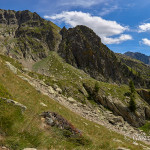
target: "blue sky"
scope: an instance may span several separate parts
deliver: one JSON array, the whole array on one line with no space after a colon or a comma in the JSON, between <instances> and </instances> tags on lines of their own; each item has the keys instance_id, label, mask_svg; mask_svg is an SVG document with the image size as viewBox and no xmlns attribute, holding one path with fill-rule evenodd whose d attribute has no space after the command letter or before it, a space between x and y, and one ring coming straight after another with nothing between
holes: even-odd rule
<instances>
[{"instance_id":1,"label":"blue sky","mask_svg":"<svg viewBox=\"0 0 150 150\"><path fill-rule=\"evenodd\" d=\"M115 52L123 53L127 51L140 52L145 54L150 55L150 1L148 0L106 0L48 0L0 0L0 9L23 10L27 9L33 12L37 12L40 16L46 19L50 20L58 25L58 26L63 27L64 25L69 28L69 27L73 27L80 24L85 25L93 29L101 38L103 43L105 43L109 48Z\"/></svg>"}]
</instances>

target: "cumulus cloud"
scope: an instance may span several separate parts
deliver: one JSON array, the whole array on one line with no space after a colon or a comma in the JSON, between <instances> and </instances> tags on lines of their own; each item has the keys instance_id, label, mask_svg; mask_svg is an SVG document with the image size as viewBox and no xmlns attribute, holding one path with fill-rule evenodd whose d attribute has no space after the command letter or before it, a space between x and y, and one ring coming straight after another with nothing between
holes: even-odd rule
<instances>
[{"instance_id":1,"label":"cumulus cloud","mask_svg":"<svg viewBox=\"0 0 150 150\"><path fill-rule=\"evenodd\" d=\"M149 46L150 46L150 40L146 38L145 38L143 39L142 40L142 44Z\"/></svg>"},{"instance_id":2,"label":"cumulus cloud","mask_svg":"<svg viewBox=\"0 0 150 150\"><path fill-rule=\"evenodd\" d=\"M139 26L139 32L145 32L150 31L150 23L145 23Z\"/></svg>"},{"instance_id":3,"label":"cumulus cloud","mask_svg":"<svg viewBox=\"0 0 150 150\"><path fill-rule=\"evenodd\" d=\"M118 44L125 41L130 40L132 40L132 36L126 34L122 34L120 37L116 38L105 37L103 38L103 42L107 44Z\"/></svg>"},{"instance_id":4,"label":"cumulus cloud","mask_svg":"<svg viewBox=\"0 0 150 150\"><path fill-rule=\"evenodd\" d=\"M80 12L75 11L71 11L69 12L62 12L62 13L51 16L44 16L45 18L54 20L58 21L63 22L71 26L72 27L74 27L78 25L85 25L92 29L101 37L102 41L106 44L113 44L122 42L127 40L131 40L133 38L129 35L124 35L123 33L128 30L128 27L124 26L123 26L119 24L115 21L106 20L100 17L94 16L92 16L88 13L84 13L80 11ZM113 38L110 36L114 36L116 35L120 36L117 38Z\"/></svg>"}]
</instances>

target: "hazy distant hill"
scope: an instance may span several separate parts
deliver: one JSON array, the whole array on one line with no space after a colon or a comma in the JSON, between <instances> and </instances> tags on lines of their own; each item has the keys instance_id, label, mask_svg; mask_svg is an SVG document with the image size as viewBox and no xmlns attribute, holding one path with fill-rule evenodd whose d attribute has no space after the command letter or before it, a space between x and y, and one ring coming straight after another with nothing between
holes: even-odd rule
<instances>
[{"instance_id":1,"label":"hazy distant hill","mask_svg":"<svg viewBox=\"0 0 150 150\"><path fill-rule=\"evenodd\" d=\"M145 63L146 64L150 65L150 56L148 56L144 54L138 52L132 53L134 52L125 52L127 53L123 53L126 55L133 58L141 61Z\"/></svg>"}]
</instances>

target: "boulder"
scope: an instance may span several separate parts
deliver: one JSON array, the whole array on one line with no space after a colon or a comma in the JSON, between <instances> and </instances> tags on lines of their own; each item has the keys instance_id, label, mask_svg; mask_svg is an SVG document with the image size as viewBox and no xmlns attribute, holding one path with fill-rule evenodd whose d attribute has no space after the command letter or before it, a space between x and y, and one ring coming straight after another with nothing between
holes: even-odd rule
<instances>
[{"instance_id":1,"label":"boulder","mask_svg":"<svg viewBox=\"0 0 150 150\"><path fill-rule=\"evenodd\" d=\"M54 89L50 86L48 86L48 92L51 94L55 94L55 93Z\"/></svg>"},{"instance_id":2,"label":"boulder","mask_svg":"<svg viewBox=\"0 0 150 150\"><path fill-rule=\"evenodd\" d=\"M77 101L75 100L71 97L69 97L68 100L70 103L75 103Z\"/></svg>"}]
</instances>

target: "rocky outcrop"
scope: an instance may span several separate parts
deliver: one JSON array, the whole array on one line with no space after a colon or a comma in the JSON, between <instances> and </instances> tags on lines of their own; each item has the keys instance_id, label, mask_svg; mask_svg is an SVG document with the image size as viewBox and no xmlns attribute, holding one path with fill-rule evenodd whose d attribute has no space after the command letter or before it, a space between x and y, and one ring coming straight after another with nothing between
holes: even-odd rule
<instances>
[{"instance_id":1,"label":"rocky outcrop","mask_svg":"<svg viewBox=\"0 0 150 150\"><path fill-rule=\"evenodd\" d=\"M73 126L73 125L60 115L54 112L44 112L40 115L45 119L45 122L47 125L54 126L60 129L69 131L72 135L81 135L81 132Z\"/></svg>"},{"instance_id":2,"label":"rocky outcrop","mask_svg":"<svg viewBox=\"0 0 150 150\"><path fill-rule=\"evenodd\" d=\"M0 9L0 24L11 25L20 25L31 20L35 21L39 20L42 21L43 19L36 13L32 13L28 10L22 11L17 11L17 12L13 10L6 10Z\"/></svg>"},{"instance_id":3,"label":"rocky outcrop","mask_svg":"<svg viewBox=\"0 0 150 150\"><path fill-rule=\"evenodd\" d=\"M77 68L84 70L86 73L90 74L90 76L98 80L120 83L128 83L129 78L130 79L134 80L136 85L140 85L138 84L144 85L144 84L140 77L132 73L127 66L120 61L118 59L114 53L105 45L102 43L100 37L95 34L92 30L85 26L80 25L70 29L66 30L66 28L63 28L60 33L62 34L62 41L59 48L58 52L62 58L63 57L66 61L66 62L72 65Z\"/></svg>"},{"instance_id":4,"label":"rocky outcrop","mask_svg":"<svg viewBox=\"0 0 150 150\"><path fill-rule=\"evenodd\" d=\"M90 95L92 96L96 103L103 105L104 107L112 111L114 115L118 116L122 116L124 120L128 122L130 124L135 127L139 127L145 124L146 119L150 118L149 111L150 111L148 107L142 106L141 104L137 104L137 107L136 112L131 112L126 103L126 106L123 102L116 98L113 98L110 94L109 96L105 96L105 95L99 92L95 92L94 89L86 84L83 85ZM118 121L121 122L121 119L117 118L115 118L109 121L113 124Z\"/></svg>"},{"instance_id":5,"label":"rocky outcrop","mask_svg":"<svg viewBox=\"0 0 150 150\"><path fill-rule=\"evenodd\" d=\"M34 62L39 60L48 56L48 51L53 51L58 49L58 43L60 43L61 37L60 33L59 35L60 28L55 25L51 22L47 21L40 17L37 13L33 13L27 10L23 11L4 10L0 9L0 39L1 39L0 43L1 49L0 53L2 53L9 56L17 59L21 62L22 62L25 67L29 66L30 65L25 65L29 63L30 61L31 66Z\"/></svg>"},{"instance_id":6,"label":"rocky outcrop","mask_svg":"<svg viewBox=\"0 0 150 150\"><path fill-rule=\"evenodd\" d=\"M112 96L104 97L106 96L97 95L96 100L97 101L103 105L105 107L111 110L115 115L122 116L124 119L125 120L130 124L135 127L139 127L145 124L146 117L145 116L144 108L139 108L136 113L131 112L127 106L125 105L120 101L116 99L111 97Z\"/></svg>"},{"instance_id":7,"label":"rocky outcrop","mask_svg":"<svg viewBox=\"0 0 150 150\"><path fill-rule=\"evenodd\" d=\"M138 90L137 89L137 93L149 104L150 104L150 90L142 89Z\"/></svg>"},{"instance_id":8,"label":"rocky outcrop","mask_svg":"<svg viewBox=\"0 0 150 150\"><path fill-rule=\"evenodd\" d=\"M7 98L0 97L0 100L3 100L7 102L8 103L10 103L14 105L15 106L16 106L20 107L22 111L24 111L28 108L26 106L18 102L11 99L7 99Z\"/></svg>"}]
</instances>

